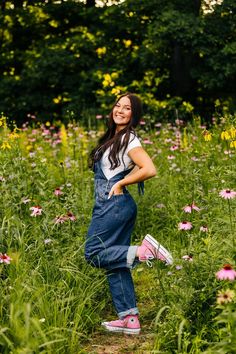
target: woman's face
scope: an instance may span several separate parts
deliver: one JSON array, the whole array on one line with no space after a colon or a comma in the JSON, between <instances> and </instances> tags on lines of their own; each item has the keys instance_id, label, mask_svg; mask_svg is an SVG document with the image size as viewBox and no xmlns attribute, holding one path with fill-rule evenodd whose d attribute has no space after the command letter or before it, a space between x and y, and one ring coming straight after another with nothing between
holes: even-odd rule
<instances>
[{"instance_id":1,"label":"woman's face","mask_svg":"<svg viewBox=\"0 0 236 354\"><path fill-rule=\"evenodd\" d=\"M130 122L132 114L131 105L130 99L126 96L120 98L118 102L116 104L113 109L113 120L117 126L116 129L117 132L125 128L128 123Z\"/></svg>"}]
</instances>

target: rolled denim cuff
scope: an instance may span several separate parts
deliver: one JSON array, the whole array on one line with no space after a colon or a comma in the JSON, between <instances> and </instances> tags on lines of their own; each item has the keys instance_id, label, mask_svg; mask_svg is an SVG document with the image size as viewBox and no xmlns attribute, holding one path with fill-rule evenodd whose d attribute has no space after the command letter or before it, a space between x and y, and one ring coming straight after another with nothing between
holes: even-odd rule
<instances>
[{"instance_id":1,"label":"rolled denim cuff","mask_svg":"<svg viewBox=\"0 0 236 354\"><path fill-rule=\"evenodd\" d=\"M128 248L127 257L127 267L131 269L134 267L134 263L136 256L138 246L131 246Z\"/></svg>"},{"instance_id":2,"label":"rolled denim cuff","mask_svg":"<svg viewBox=\"0 0 236 354\"><path fill-rule=\"evenodd\" d=\"M128 315L138 315L139 313L138 309L139 308L136 307L132 308L128 310L118 313L118 315L119 319L122 319Z\"/></svg>"}]
</instances>

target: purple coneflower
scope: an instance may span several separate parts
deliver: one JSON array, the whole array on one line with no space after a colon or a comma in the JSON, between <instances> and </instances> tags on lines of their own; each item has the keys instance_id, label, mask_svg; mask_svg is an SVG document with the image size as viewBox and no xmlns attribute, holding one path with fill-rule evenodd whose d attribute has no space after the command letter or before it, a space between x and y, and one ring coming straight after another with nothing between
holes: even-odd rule
<instances>
[{"instance_id":1,"label":"purple coneflower","mask_svg":"<svg viewBox=\"0 0 236 354\"><path fill-rule=\"evenodd\" d=\"M76 219L75 215L74 215L70 212L68 212L66 216L66 217L72 221L76 221Z\"/></svg>"},{"instance_id":2,"label":"purple coneflower","mask_svg":"<svg viewBox=\"0 0 236 354\"><path fill-rule=\"evenodd\" d=\"M234 280L236 277L236 272L232 267L230 264L226 264L221 270L216 273L216 278L219 280Z\"/></svg>"},{"instance_id":3,"label":"purple coneflower","mask_svg":"<svg viewBox=\"0 0 236 354\"><path fill-rule=\"evenodd\" d=\"M30 210L32 210L31 216L35 216L35 217L42 214L42 207L40 206L33 206L35 207L31 207Z\"/></svg>"},{"instance_id":4,"label":"purple coneflower","mask_svg":"<svg viewBox=\"0 0 236 354\"><path fill-rule=\"evenodd\" d=\"M150 145L154 143L147 138L143 140L143 143L146 144Z\"/></svg>"},{"instance_id":5,"label":"purple coneflower","mask_svg":"<svg viewBox=\"0 0 236 354\"><path fill-rule=\"evenodd\" d=\"M64 223L67 219L67 217L63 216L58 216L60 217L56 217L54 220L55 224L60 224Z\"/></svg>"},{"instance_id":6,"label":"purple coneflower","mask_svg":"<svg viewBox=\"0 0 236 354\"><path fill-rule=\"evenodd\" d=\"M60 188L56 188L54 192L55 195L58 196L62 195L63 193Z\"/></svg>"},{"instance_id":7,"label":"purple coneflower","mask_svg":"<svg viewBox=\"0 0 236 354\"><path fill-rule=\"evenodd\" d=\"M183 221L178 224L178 229L181 230L190 230L192 227L192 223L187 221Z\"/></svg>"},{"instance_id":8,"label":"purple coneflower","mask_svg":"<svg viewBox=\"0 0 236 354\"><path fill-rule=\"evenodd\" d=\"M193 202L191 205L186 205L188 206L183 207L183 210L187 213L191 213L193 209L194 210L199 212L201 210L199 209L201 208L197 207Z\"/></svg>"},{"instance_id":9,"label":"purple coneflower","mask_svg":"<svg viewBox=\"0 0 236 354\"><path fill-rule=\"evenodd\" d=\"M178 146L176 145L174 145L170 147L171 152L172 151L174 151L178 150Z\"/></svg>"},{"instance_id":10,"label":"purple coneflower","mask_svg":"<svg viewBox=\"0 0 236 354\"><path fill-rule=\"evenodd\" d=\"M191 255L185 255L181 257L183 258L181 259L185 259L184 260L192 262L193 260L193 256Z\"/></svg>"},{"instance_id":11,"label":"purple coneflower","mask_svg":"<svg viewBox=\"0 0 236 354\"><path fill-rule=\"evenodd\" d=\"M220 191L219 194L222 198L227 199L232 199L236 197L236 192L232 190L228 189L227 189Z\"/></svg>"},{"instance_id":12,"label":"purple coneflower","mask_svg":"<svg viewBox=\"0 0 236 354\"><path fill-rule=\"evenodd\" d=\"M0 263L10 264L11 258L5 254L0 253Z\"/></svg>"},{"instance_id":13,"label":"purple coneflower","mask_svg":"<svg viewBox=\"0 0 236 354\"><path fill-rule=\"evenodd\" d=\"M208 232L208 227L204 225L200 227L200 231L203 232Z\"/></svg>"}]
</instances>

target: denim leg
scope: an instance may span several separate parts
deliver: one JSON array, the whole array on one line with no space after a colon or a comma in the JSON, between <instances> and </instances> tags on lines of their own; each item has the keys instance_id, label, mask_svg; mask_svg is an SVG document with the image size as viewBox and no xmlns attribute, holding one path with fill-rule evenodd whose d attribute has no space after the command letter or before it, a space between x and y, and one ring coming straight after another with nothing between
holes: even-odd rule
<instances>
[{"instance_id":1,"label":"denim leg","mask_svg":"<svg viewBox=\"0 0 236 354\"><path fill-rule=\"evenodd\" d=\"M122 268L118 269L114 269L107 272L107 277L112 298L115 309L118 314L119 318L123 318L127 315L132 314L134 315L139 313L136 304L136 300L134 287L133 280L131 274L130 269L126 268Z\"/></svg>"}]
</instances>

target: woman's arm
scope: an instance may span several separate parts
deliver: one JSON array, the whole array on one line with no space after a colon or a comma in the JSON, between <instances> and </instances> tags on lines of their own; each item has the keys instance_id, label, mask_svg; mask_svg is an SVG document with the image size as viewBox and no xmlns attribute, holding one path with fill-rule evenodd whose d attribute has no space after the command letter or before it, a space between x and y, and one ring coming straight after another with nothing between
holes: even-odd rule
<instances>
[{"instance_id":1,"label":"woman's arm","mask_svg":"<svg viewBox=\"0 0 236 354\"><path fill-rule=\"evenodd\" d=\"M136 147L132 149L131 149L128 154L131 159L134 163L136 165L140 168L139 169L133 173L130 174L123 179L117 182L111 189L109 196L110 197L114 194L118 194L122 193L122 191L123 187L132 184L140 182L155 176L156 174L156 169L151 159L144 149L141 147Z\"/></svg>"}]
</instances>

